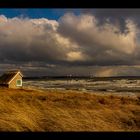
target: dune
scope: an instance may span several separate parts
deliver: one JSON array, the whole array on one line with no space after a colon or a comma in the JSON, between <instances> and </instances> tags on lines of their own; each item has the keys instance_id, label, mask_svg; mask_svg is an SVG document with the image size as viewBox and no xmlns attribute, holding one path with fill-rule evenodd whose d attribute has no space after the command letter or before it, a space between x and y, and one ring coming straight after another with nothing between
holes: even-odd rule
<instances>
[{"instance_id":1,"label":"dune","mask_svg":"<svg viewBox=\"0 0 140 140\"><path fill-rule=\"evenodd\" d=\"M66 131L140 131L140 97L137 93L137 97L125 96L119 96L111 94L100 94L96 92L90 93L75 91L48 90L44 90L14 89L8 89L0 88L0 131L19 131L36 132L40 131L44 132L53 131L61 131L59 132Z\"/></svg>"}]
</instances>

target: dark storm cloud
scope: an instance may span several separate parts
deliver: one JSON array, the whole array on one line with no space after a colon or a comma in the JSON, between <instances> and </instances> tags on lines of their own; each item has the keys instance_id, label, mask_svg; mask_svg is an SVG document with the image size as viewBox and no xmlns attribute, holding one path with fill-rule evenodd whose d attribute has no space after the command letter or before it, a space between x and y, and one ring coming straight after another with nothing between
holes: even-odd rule
<instances>
[{"instance_id":1,"label":"dark storm cloud","mask_svg":"<svg viewBox=\"0 0 140 140\"><path fill-rule=\"evenodd\" d=\"M23 17L8 18L3 15L0 16L0 57L1 69L5 64L9 64L9 67L20 67L30 70L46 71L51 74L62 73L72 73L72 71L76 74L85 72L90 73L90 68L88 72L85 67L107 66L112 66L108 70L104 67L103 71L106 71L106 73L102 72L101 68L94 72L98 75L102 75L103 74L107 75L111 74L114 70L114 66L125 65L140 65L140 50L139 39L140 35L139 31L139 27L137 24L137 15L140 10L133 12L120 10L118 9L115 13L112 9L108 10L98 10L94 9L94 15L91 10L83 13L84 14L76 15L72 13L68 13L63 16L57 21L53 20L49 20L45 18L36 19L22 18ZM69 66L72 66L70 71ZM123 23L120 22L122 19ZM119 70L118 68L117 74ZM16 64L13 66L11 65Z\"/></svg>"},{"instance_id":2,"label":"dark storm cloud","mask_svg":"<svg viewBox=\"0 0 140 140\"><path fill-rule=\"evenodd\" d=\"M85 63L93 65L116 65L131 64L135 64L135 60L139 56L136 56L137 49L139 49L139 45L137 42L137 34L139 30L136 25L132 20L127 20L125 21L125 25L127 28L127 32L123 33L120 32L120 28L111 23L106 23L106 22L102 25L98 26L98 19L96 18L92 15L85 15L75 16L74 14L70 13L65 15L60 19L59 23L58 32L62 35L70 39L72 41L70 42L75 42L78 44L79 48L78 48L85 56L86 62L82 62ZM132 60L133 58L133 61L129 61Z\"/></svg>"},{"instance_id":3,"label":"dark storm cloud","mask_svg":"<svg viewBox=\"0 0 140 140\"><path fill-rule=\"evenodd\" d=\"M120 32L120 28L115 25L111 23L106 23L106 22L102 25L98 26L98 19L91 15L86 14L77 16L69 13L60 18L58 22L54 20L49 20L44 18L38 19L33 19L13 18L9 19L4 16L0 17L1 24L0 25L0 61L3 62L10 60L10 61L29 62L35 61L42 62L58 64L91 65L110 65L127 64L132 63L128 60L136 57L135 51L138 45L136 41L137 35L137 27L132 20L126 20L125 25L127 28L127 33L124 34Z\"/></svg>"},{"instance_id":4,"label":"dark storm cloud","mask_svg":"<svg viewBox=\"0 0 140 140\"><path fill-rule=\"evenodd\" d=\"M118 20L119 19L125 19L130 18L134 19L140 16L140 9L129 9L125 8L127 9L123 8L125 9L121 9L117 8L119 9L96 9L92 11L87 12L90 13L92 13L93 12L95 16L96 16L101 19L109 18L114 19L112 18L116 19L115 18Z\"/></svg>"},{"instance_id":5,"label":"dark storm cloud","mask_svg":"<svg viewBox=\"0 0 140 140\"><path fill-rule=\"evenodd\" d=\"M125 8L121 9L117 8L119 9L113 9L109 8L111 9L85 9L81 10L81 13L91 14L92 16L92 14L96 17L98 18L99 22L99 24L103 24L104 22L109 21L114 24L116 24L120 26L120 29L123 33L126 29L125 22L125 20L129 18L130 19L131 19L135 22L136 22L139 27L140 25L140 9L129 9Z\"/></svg>"}]
</instances>

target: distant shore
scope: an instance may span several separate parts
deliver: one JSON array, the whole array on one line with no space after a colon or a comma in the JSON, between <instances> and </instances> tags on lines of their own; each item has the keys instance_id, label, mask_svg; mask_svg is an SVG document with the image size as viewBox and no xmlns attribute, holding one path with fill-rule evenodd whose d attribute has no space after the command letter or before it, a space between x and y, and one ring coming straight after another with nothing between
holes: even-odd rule
<instances>
[{"instance_id":1,"label":"distant shore","mask_svg":"<svg viewBox=\"0 0 140 140\"><path fill-rule=\"evenodd\" d=\"M138 94L135 96L117 96L111 92L108 94L98 94L99 91L97 92L90 93L73 90L47 90L25 89L10 89L0 88L0 131L34 131L32 132L41 131L140 131L140 95Z\"/></svg>"}]
</instances>

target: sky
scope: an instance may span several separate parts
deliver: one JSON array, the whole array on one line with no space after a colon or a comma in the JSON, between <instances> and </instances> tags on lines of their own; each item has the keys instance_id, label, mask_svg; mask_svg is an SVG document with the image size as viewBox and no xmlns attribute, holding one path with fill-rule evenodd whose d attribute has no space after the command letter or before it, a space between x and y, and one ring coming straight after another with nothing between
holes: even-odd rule
<instances>
[{"instance_id":1,"label":"sky","mask_svg":"<svg viewBox=\"0 0 140 140\"><path fill-rule=\"evenodd\" d=\"M25 76L60 76L64 75L87 76L140 76L140 9L61 9L52 9L54 8L46 9L36 9L38 8L30 9L8 9L4 8L0 10L0 75L5 71L12 69L20 69Z\"/></svg>"}]
</instances>

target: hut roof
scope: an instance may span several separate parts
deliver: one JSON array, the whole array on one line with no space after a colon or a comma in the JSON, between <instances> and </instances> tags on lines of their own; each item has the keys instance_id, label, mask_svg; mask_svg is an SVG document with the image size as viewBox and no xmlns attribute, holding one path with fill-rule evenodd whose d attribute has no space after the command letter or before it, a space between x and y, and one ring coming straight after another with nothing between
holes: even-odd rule
<instances>
[{"instance_id":1,"label":"hut roof","mask_svg":"<svg viewBox=\"0 0 140 140\"><path fill-rule=\"evenodd\" d=\"M23 78L23 76L19 70L15 70L13 71L9 71L3 74L0 78L0 84L9 84L14 78L14 76L15 78L17 74L20 74Z\"/></svg>"}]
</instances>

